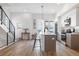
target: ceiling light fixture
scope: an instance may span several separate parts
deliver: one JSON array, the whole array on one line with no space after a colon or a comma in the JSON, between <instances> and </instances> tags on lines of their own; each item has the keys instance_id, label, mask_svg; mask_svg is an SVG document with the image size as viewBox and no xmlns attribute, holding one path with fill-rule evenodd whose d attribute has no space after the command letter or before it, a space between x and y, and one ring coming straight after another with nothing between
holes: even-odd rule
<instances>
[{"instance_id":1,"label":"ceiling light fixture","mask_svg":"<svg viewBox=\"0 0 79 59\"><path fill-rule=\"evenodd\" d=\"M41 19L44 20L44 11L43 8L44 10L44 5L41 5Z\"/></svg>"}]
</instances>

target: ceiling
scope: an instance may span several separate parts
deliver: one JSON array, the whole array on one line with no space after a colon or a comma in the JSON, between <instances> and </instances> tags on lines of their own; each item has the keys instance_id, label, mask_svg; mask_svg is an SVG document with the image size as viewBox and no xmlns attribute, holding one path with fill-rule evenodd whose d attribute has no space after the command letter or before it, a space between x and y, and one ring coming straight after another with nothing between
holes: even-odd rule
<instances>
[{"instance_id":1,"label":"ceiling","mask_svg":"<svg viewBox=\"0 0 79 59\"><path fill-rule=\"evenodd\" d=\"M20 27L19 25L22 25L22 27L31 27L31 25L30 24L32 24L33 19L41 19L42 17L41 17L41 13L44 13L44 16L43 16L44 20L55 20L56 16L57 13L64 9L63 8L66 10L67 8L64 8L65 5L67 4L67 3L66 4L64 3L62 4L62 3L0 3L0 5L2 5L3 8L6 9L10 13L11 20L15 21L17 25ZM68 4L67 7L69 6L70 9L70 5L72 5L72 4ZM43 8L40 7L43 6ZM20 24L18 25L18 24ZM28 25L28 26L27 26Z\"/></svg>"},{"instance_id":2,"label":"ceiling","mask_svg":"<svg viewBox=\"0 0 79 59\"><path fill-rule=\"evenodd\" d=\"M65 4L56 4L56 3L0 3L0 5L2 5L2 6L4 9L8 10L9 13L10 13L11 20L15 21L17 23L18 27L21 27L19 25L22 25L22 27L30 27L30 25L32 22L31 22L33 19L41 19L41 13L44 13L45 15L44 15L44 20L48 19L47 20L56 20L54 19L57 13L64 7ZM41 6L45 6L42 9ZM27 24L28 26L26 26ZM18 24L20 24L18 25Z\"/></svg>"},{"instance_id":3,"label":"ceiling","mask_svg":"<svg viewBox=\"0 0 79 59\"><path fill-rule=\"evenodd\" d=\"M5 6L3 7L8 8L9 12L16 13L42 13L42 9L43 11L43 13L48 14L54 14L58 12L63 8L64 4L60 4L52 3L4 3L0 5ZM44 6L45 7L41 8L42 4Z\"/></svg>"}]
</instances>

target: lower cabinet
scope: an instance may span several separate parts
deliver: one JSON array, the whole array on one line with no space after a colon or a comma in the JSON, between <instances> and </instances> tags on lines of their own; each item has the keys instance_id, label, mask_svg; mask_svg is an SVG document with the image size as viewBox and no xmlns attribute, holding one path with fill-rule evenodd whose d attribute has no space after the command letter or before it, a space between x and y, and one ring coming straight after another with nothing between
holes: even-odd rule
<instances>
[{"instance_id":1,"label":"lower cabinet","mask_svg":"<svg viewBox=\"0 0 79 59\"><path fill-rule=\"evenodd\" d=\"M44 51L56 51L56 35L41 35L41 50Z\"/></svg>"},{"instance_id":2,"label":"lower cabinet","mask_svg":"<svg viewBox=\"0 0 79 59\"><path fill-rule=\"evenodd\" d=\"M66 36L67 40L66 38L66 45L71 48L74 49L79 49L79 33L67 33Z\"/></svg>"}]
</instances>

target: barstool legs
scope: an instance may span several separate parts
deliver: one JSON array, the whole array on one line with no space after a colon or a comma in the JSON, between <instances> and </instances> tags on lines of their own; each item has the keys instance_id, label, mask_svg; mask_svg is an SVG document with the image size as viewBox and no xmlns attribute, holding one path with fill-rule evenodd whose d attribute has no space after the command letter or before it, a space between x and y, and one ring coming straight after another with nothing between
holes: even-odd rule
<instances>
[{"instance_id":1,"label":"barstool legs","mask_svg":"<svg viewBox=\"0 0 79 59\"><path fill-rule=\"evenodd\" d=\"M33 50L34 50L36 42L36 38L34 41Z\"/></svg>"},{"instance_id":2,"label":"barstool legs","mask_svg":"<svg viewBox=\"0 0 79 59\"><path fill-rule=\"evenodd\" d=\"M39 40L40 46L40 51L41 49L41 43L40 39L36 39L34 40L33 51L34 49L36 44L36 40Z\"/></svg>"}]
</instances>

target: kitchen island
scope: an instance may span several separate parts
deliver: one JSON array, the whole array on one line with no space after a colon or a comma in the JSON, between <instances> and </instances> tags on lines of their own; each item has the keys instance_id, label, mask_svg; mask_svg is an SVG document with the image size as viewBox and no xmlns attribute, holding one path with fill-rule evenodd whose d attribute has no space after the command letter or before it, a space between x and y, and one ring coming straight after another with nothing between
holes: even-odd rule
<instances>
[{"instance_id":1,"label":"kitchen island","mask_svg":"<svg viewBox=\"0 0 79 59\"><path fill-rule=\"evenodd\" d=\"M56 51L56 34L52 33L44 33L42 34L41 35L41 51L46 51L44 52L49 51Z\"/></svg>"}]
</instances>

